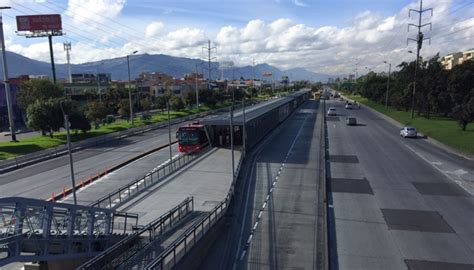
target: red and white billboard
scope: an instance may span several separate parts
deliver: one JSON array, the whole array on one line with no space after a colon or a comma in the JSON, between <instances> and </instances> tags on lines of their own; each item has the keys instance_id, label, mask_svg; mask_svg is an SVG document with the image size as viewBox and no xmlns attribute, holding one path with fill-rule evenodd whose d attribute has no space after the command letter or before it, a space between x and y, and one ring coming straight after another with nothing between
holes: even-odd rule
<instances>
[{"instance_id":1,"label":"red and white billboard","mask_svg":"<svg viewBox=\"0 0 474 270\"><path fill-rule=\"evenodd\" d=\"M61 17L59 14L50 14L46 15L36 15L18 16L16 17L17 23L17 31L28 31L32 32L41 31L58 31L62 30L62 26Z\"/></svg>"}]
</instances>

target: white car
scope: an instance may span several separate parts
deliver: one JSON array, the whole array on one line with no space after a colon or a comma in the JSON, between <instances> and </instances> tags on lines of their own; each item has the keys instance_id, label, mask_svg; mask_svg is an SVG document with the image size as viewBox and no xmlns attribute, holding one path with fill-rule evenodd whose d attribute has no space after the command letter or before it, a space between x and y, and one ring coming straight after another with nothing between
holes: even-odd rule
<instances>
[{"instance_id":1,"label":"white car","mask_svg":"<svg viewBox=\"0 0 474 270\"><path fill-rule=\"evenodd\" d=\"M352 108L352 103L348 103L345 105L345 109L352 109L353 107Z\"/></svg>"},{"instance_id":2,"label":"white car","mask_svg":"<svg viewBox=\"0 0 474 270\"><path fill-rule=\"evenodd\" d=\"M335 116L337 115L336 110L334 107L330 107L327 112L327 115L330 116Z\"/></svg>"},{"instance_id":3,"label":"white car","mask_svg":"<svg viewBox=\"0 0 474 270\"><path fill-rule=\"evenodd\" d=\"M407 126L405 127L403 127L400 131L400 136L404 137L405 138L409 137L416 138L417 136L417 132L416 128Z\"/></svg>"}]
</instances>

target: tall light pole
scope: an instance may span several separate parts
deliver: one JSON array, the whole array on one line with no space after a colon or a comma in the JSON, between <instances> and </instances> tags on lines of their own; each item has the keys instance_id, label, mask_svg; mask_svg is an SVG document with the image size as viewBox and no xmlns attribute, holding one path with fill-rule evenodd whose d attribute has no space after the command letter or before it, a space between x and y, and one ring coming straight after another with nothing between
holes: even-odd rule
<instances>
[{"instance_id":1,"label":"tall light pole","mask_svg":"<svg viewBox=\"0 0 474 270\"><path fill-rule=\"evenodd\" d=\"M389 65L388 77L387 81L387 85L385 101L385 107L387 110L388 106L388 99L389 89L390 81L391 67L391 63L390 63L386 61L383 62Z\"/></svg>"},{"instance_id":2,"label":"tall light pole","mask_svg":"<svg viewBox=\"0 0 474 270\"><path fill-rule=\"evenodd\" d=\"M198 64L196 64L195 67L195 82L196 98L196 103L197 109L199 112L199 97L198 80Z\"/></svg>"},{"instance_id":3,"label":"tall light pole","mask_svg":"<svg viewBox=\"0 0 474 270\"><path fill-rule=\"evenodd\" d=\"M100 81L100 76L99 69L102 64L103 66L103 62L101 63L97 66L97 85L99 97L99 102L101 103L102 101L101 96Z\"/></svg>"},{"instance_id":4,"label":"tall light pole","mask_svg":"<svg viewBox=\"0 0 474 270\"><path fill-rule=\"evenodd\" d=\"M232 104L230 108L230 132L231 148L232 166L232 180L235 181L235 167L234 162L235 164L234 157L234 137L233 118L234 99L235 98L234 93L234 87L232 87Z\"/></svg>"},{"instance_id":5,"label":"tall light pole","mask_svg":"<svg viewBox=\"0 0 474 270\"><path fill-rule=\"evenodd\" d=\"M168 128L169 146L169 150L170 162L170 166L172 166L172 151L171 134L171 126L170 113L170 109L169 98L167 98L167 112L168 124Z\"/></svg>"},{"instance_id":6,"label":"tall light pole","mask_svg":"<svg viewBox=\"0 0 474 270\"><path fill-rule=\"evenodd\" d=\"M68 151L69 157L70 170L71 174L72 188L73 195L74 205L77 205L76 190L75 179L73 163L72 150L71 146L70 133L70 124L67 113L65 113L63 106L63 102L60 102L60 106L63 113L64 119L64 127L66 128L67 142Z\"/></svg>"},{"instance_id":7,"label":"tall light pole","mask_svg":"<svg viewBox=\"0 0 474 270\"><path fill-rule=\"evenodd\" d=\"M129 61L130 56L135 54L139 51L133 51L132 53L126 56L127 60L128 72L128 89L129 97L130 115L130 122L133 126L133 107L132 102L131 87L131 83L130 66L130 59Z\"/></svg>"},{"instance_id":8,"label":"tall light pole","mask_svg":"<svg viewBox=\"0 0 474 270\"><path fill-rule=\"evenodd\" d=\"M7 62L4 38L3 24L3 20L1 14L0 15L0 35L2 52L3 68L4 82L4 86L6 98L7 107L9 123L10 128L11 140L15 142L17 141L16 138L14 122L13 115L12 103L10 90L10 86L8 76ZM12 7L0 7L0 10L5 9L9 9Z\"/></svg>"}]
</instances>

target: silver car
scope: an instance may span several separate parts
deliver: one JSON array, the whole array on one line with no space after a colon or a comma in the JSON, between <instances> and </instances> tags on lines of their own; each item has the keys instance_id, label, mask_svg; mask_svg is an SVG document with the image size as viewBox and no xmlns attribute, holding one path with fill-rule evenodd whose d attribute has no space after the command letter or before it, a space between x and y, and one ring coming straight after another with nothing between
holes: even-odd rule
<instances>
[{"instance_id":1,"label":"silver car","mask_svg":"<svg viewBox=\"0 0 474 270\"><path fill-rule=\"evenodd\" d=\"M400 136L404 137L405 138L409 137L416 138L417 136L417 132L416 128L408 126L404 126L400 131Z\"/></svg>"},{"instance_id":2,"label":"silver car","mask_svg":"<svg viewBox=\"0 0 474 270\"><path fill-rule=\"evenodd\" d=\"M330 116L335 116L337 115L336 110L334 107L330 107L327 112L327 115Z\"/></svg>"}]
</instances>

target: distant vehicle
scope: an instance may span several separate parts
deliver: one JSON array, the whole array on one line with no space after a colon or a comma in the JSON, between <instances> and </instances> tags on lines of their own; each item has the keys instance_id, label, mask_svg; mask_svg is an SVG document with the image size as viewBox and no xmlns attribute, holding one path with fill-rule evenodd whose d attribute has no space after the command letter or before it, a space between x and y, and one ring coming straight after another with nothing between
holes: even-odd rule
<instances>
[{"instance_id":1,"label":"distant vehicle","mask_svg":"<svg viewBox=\"0 0 474 270\"><path fill-rule=\"evenodd\" d=\"M186 153L193 153L201 150L208 145L208 140L204 128L202 124L198 122L194 122L194 123L179 127L176 133L176 137L178 140L178 148L179 152Z\"/></svg>"},{"instance_id":2,"label":"distant vehicle","mask_svg":"<svg viewBox=\"0 0 474 270\"><path fill-rule=\"evenodd\" d=\"M407 126L405 127L403 127L400 131L400 136L404 137L405 138L409 137L416 138L417 136L417 132L416 128Z\"/></svg>"},{"instance_id":3,"label":"distant vehicle","mask_svg":"<svg viewBox=\"0 0 474 270\"><path fill-rule=\"evenodd\" d=\"M336 110L334 107L330 107L327 112L327 115L330 116L335 116L337 115Z\"/></svg>"},{"instance_id":4,"label":"distant vehicle","mask_svg":"<svg viewBox=\"0 0 474 270\"><path fill-rule=\"evenodd\" d=\"M339 99L340 101L344 101L344 100L341 96Z\"/></svg>"},{"instance_id":5,"label":"distant vehicle","mask_svg":"<svg viewBox=\"0 0 474 270\"><path fill-rule=\"evenodd\" d=\"M352 108L352 103L348 103L345 105L345 109L352 109L353 107Z\"/></svg>"},{"instance_id":6,"label":"distant vehicle","mask_svg":"<svg viewBox=\"0 0 474 270\"><path fill-rule=\"evenodd\" d=\"M357 125L357 121L356 117L350 116L346 118L346 124L349 125Z\"/></svg>"},{"instance_id":7,"label":"distant vehicle","mask_svg":"<svg viewBox=\"0 0 474 270\"><path fill-rule=\"evenodd\" d=\"M336 92L334 95L334 98L336 98L340 97L340 94Z\"/></svg>"}]
</instances>

